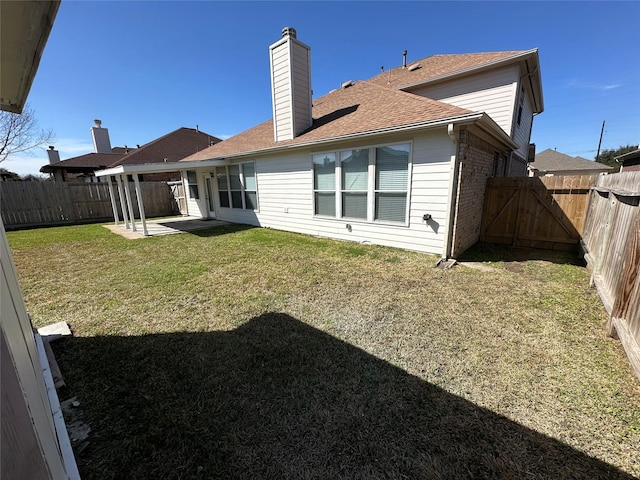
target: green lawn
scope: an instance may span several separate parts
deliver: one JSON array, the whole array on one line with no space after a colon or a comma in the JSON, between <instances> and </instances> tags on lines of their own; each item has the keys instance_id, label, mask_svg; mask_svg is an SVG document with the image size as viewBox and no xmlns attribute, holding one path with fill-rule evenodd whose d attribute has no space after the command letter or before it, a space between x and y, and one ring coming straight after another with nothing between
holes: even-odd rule
<instances>
[{"instance_id":1,"label":"green lawn","mask_svg":"<svg viewBox=\"0 0 640 480\"><path fill-rule=\"evenodd\" d=\"M606 314L595 291L588 286L588 274L570 255L479 246L466 256L493 268L484 271L458 266L448 270L434 269L437 257L387 248L334 241L263 229L238 226L138 240L126 240L97 225L8 232L27 307L36 326L66 320L75 335L54 345L67 385L59 393L62 400L77 395L92 430L89 446L77 455L83 479L332 478L630 478L640 475L640 387L619 343L605 335Z\"/></svg>"}]
</instances>

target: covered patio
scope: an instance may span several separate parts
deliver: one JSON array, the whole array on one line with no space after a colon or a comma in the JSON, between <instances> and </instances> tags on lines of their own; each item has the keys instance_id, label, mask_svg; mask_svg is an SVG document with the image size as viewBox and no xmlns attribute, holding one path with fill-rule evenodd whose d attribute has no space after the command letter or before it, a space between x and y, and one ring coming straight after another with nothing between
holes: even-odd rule
<instances>
[{"instance_id":1,"label":"covered patio","mask_svg":"<svg viewBox=\"0 0 640 480\"><path fill-rule=\"evenodd\" d=\"M169 172L179 170L184 180L186 171L199 167L213 167L227 165L227 161L223 159L216 160L205 160L185 163L175 162L141 164L131 165L124 164L116 167L93 172L96 177L105 177L109 189L115 225L107 227L111 230L128 238L138 238L156 235L163 235L204 229L228 223L193 215L177 217L171 221L167 219L147 221L144 206L144 201L140 184L139 175L144 174ZM139 225L136 224L133 200L129 190L129 178L133 179L139 215ZM116 187L123 217L121 222L118 212L118 206L115 193Z\"/></svg>"}]
</instances>

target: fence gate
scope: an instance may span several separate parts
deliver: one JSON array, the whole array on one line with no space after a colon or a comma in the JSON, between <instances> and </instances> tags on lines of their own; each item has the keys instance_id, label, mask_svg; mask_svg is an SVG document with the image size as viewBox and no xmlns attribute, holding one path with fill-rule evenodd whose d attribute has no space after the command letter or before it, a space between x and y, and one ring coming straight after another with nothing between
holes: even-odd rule
<instances>
[{"instance_id":1,"label":"fence gate","mask_svg":"<svg viewBox=\"0 0 640 480\"><path fill-rule=\"evenodd\" d=\"M493 178L488 178L480 241L526 247L560 250L571 250L579 243L587 212L590 188L595 185L596 176L588 176Z\"/></svg>"}]
</instances>

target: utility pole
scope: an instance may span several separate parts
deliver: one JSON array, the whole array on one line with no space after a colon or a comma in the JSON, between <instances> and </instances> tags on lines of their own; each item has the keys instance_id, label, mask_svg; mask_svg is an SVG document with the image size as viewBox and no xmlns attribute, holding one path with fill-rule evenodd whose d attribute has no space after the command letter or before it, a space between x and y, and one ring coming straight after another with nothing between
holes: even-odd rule
<instances>
[{"instance_id":1,"label":"utility pole","mask_svg":"<svg viewBox=\"0 0 640 480\"><path fill-rule=\"evenodd\" d=\"M597 152L595 159L596 162L598 162L599 155L601 147L601 144L603 136L605 124L605 121L603 121L601 131L598 147Z\"/></svg>"}]
</instances>

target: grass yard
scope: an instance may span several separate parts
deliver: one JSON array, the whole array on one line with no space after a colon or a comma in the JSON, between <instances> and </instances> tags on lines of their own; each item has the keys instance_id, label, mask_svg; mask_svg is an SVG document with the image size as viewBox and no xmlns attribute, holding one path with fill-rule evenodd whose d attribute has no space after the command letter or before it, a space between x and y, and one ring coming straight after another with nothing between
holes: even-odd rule
<instances>
[{"instance_id":1,"label":"grass yard","mask_svg":"<svg viewBox=\"0 0 640 480\"><path fill-rule=\"evenodd\" d=\"M568 255L480 246L469 252L468 258L492 268L481 270L458 266L446 271L434 268L436 257L401 250L333 241L264 229L237 226L140 240L124 240L98 224L7 233L27 305L36 327L66 320L75 336L53 344L67 385L59 392L61 399L78 396L92 430L89 446L77 455L83 479L262 479L272 479L633 478L640 475L640 387L619 343L605 335L606 314L595 291L588 287L588 273Z\"/></svg>"}]
</instances>

